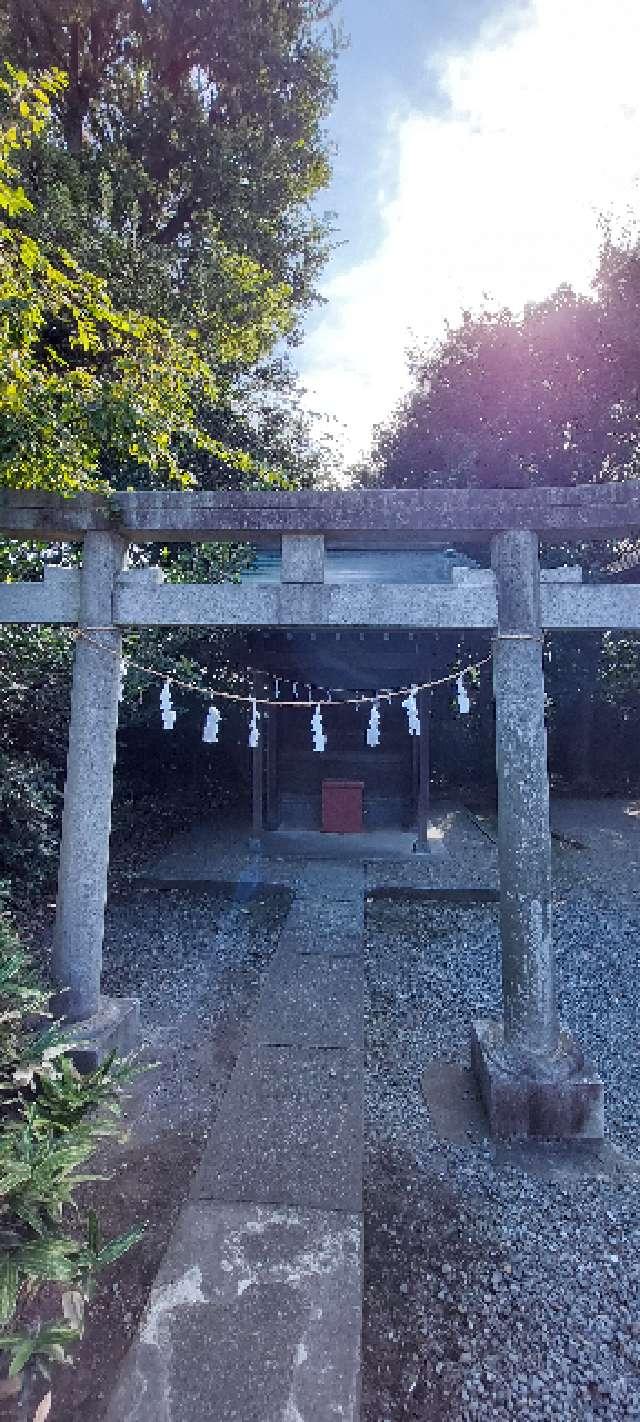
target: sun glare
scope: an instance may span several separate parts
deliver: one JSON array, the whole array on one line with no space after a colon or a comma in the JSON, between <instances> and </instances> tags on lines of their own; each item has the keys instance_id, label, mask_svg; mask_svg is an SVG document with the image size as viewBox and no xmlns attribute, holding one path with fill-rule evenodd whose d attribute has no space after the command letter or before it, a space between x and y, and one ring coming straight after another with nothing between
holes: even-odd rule
<instances>
[{"instance_id":1,"label":"sun glare","mask_svg":"<svg viewBox=\"0 0 640 1422\"><path fill-rule=\"evenodd\" d=\"M519 309L529 300L541 299L565 281L587 291L595 268L604 217L616 226L634 226L640 205L640 100L636 76L640 51L640 7L635 0L534 0L528 21L518 29L490 28L469 54L429 59L432 73L435 67L447 107L435 118L419 111L390 119L388 138L394 176L393 192L380 195L381 242L371 260L344 270L327 284L328 308L307 345L305 374L320 407L330 408L347 427L347 456L365 446L373 423L388 412L405 385L405 350L410 343L435 341L446 320L457 320L463 310L487 302Z\"/></svg>"}]
</instances>

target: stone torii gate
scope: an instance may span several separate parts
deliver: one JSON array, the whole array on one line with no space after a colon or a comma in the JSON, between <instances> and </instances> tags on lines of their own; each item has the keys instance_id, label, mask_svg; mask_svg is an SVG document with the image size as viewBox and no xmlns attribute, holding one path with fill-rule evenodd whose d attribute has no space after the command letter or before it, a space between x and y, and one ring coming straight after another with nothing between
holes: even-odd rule
<instances>
[{"instance_id":1,"label":"stone torii gate","mask_svg":"<svg viewBox=\"0 0 640 1422\"><path fill-rule=\"evenodd\" d=\"M577 1043L558 1021L551 925L551 867L542 647L543 630L640 630L640 587L580 584L575 568L540 575L538 539L557 543L640 533L640 484L628 483L558 489L365 491L274 493L131 493L63 499L35 492L0 494L0 531L9 538L83 542L82 569L46 569L43 583L0 584L0 621L71 624L92 636L78 639L74 665L53 969L65 1014L78 1044L91 1057L114 1045L127 1050L136 1038L137 1004L104 998L99 992L123 627L154 625L341 628L489 629L492 633L497 753L503 1002L502 1020L471 1023L472 1058L494 1134L599 1137L603 1134L603 1085ZM281 584L164 584L158 569L126 570L126 549L132 542L237 540L255 543L282 538ZM450 585L386 583L332 584L324 576L324 542L365 547L423 548L442 538L459 543L490 540L492 571L462 573Z\"/></svg>"}]
</instances>

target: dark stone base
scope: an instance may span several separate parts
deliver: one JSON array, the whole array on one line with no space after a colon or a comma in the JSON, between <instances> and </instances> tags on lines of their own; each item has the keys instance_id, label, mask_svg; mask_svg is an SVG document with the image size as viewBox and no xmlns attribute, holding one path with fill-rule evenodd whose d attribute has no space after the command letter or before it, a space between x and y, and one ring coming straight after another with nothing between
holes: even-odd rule
<instances>
[{"instance_id":1,"label":"dark stone base","mask_svg":"<svg viewBox=\"0 0 640 1422\"><path fill-rule=\"evenodd\" d=\"M567 1031L561 1031L559 1056L540 1066L510 1058L504 1048L501 1024L486 1020L473 1023L471 1034L471 1061L493 1137L502 1139L517 1138L576 1139L601 1140L604 1134L604 1083L591 1064L586 1061L580 1047Z\"/></svg>"},{"instance_id":2,"label":"dark stone base","mask_svg":"<svg viewBox=\"0 0 640 1422\"><path fill-rule=\"evenodd\" d=\"M95 1069L110 1053L115 1051L119 1056L126 1056L137 1048L139 1041L140 1004L137 999L120 999L101 996L98 1011L91 1017L68 1025L63 1028L75 1063L79 1070L87 1072Z\"/></svg>"}]
</instances>

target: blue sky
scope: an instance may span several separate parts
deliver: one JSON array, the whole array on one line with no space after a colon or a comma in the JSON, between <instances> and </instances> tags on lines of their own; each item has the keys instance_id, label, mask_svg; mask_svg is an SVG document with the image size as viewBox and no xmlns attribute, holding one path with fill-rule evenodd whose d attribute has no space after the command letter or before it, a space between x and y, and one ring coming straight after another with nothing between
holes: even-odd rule
<instances>
[{"instance_id":1,"label":"blue sky","mask_svg":"<svg viewBox=\"0 0 640 1422\"><path fill-rule=\"evenodd\" d=\"M332 186L323 197L323 205L337 211L339 235L349 249L336 254L333 265L338 268L367 254L380 239L375 196L380 184L393 182L393 155L388 151L387 136L390 118L415 111L444 113L448 104L435 72L428 72L431 54L469 44L491 14L505 9L503 0L394 0L341 0L338 12L350 45L339 60L339 97L329 125L330 138L337 148ZM528 0L511 6L514 24L526 9Z\"/></svg>"},{"instance_id":2,"label":"blue sky","mask_svg":"<svg viewBox=\"0 0 640 1422\"><path fill-rule=\"evenodd\" d=\"M323 204L336 210L337 237L343 244L334 253L321 283L326 302L311 318L297 359L312 407L326 411L343 429L346 461L367 446L374 423L388 414L406 387L406 347L436 341L447 319L455 321L464 307L489 301L514 307L547 294L565 279L586 290L596 262L600 214L633 223L639 206L640 150L640 0L444 0L342 0L341 15L352 44L339 63L339 96L329 129L336 148L333 182Z\"/></svg>"}]
</instances>

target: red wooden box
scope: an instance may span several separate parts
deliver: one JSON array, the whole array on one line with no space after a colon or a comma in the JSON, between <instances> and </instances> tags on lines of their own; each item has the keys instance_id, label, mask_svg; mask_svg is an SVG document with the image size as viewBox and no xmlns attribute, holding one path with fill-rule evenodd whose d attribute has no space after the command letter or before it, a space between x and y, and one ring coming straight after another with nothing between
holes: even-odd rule
<instances>
[{"instance_id":1,"label":"red wooden box","mask_svg":"<svg viewBox=\"0 0 640 1422\"><path fill-rule=\"evenodd\" d=\"M341 780L324 780L322 784L322 828L324 832L343 833L357 833L363 830L363 802L364 782Z\"/></svg>"}]
</instances>

